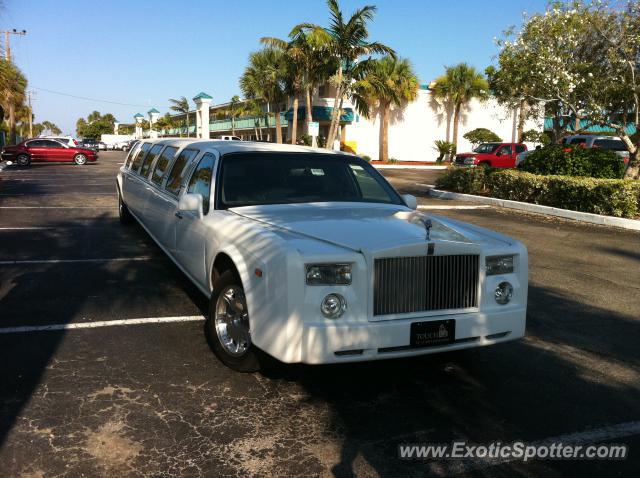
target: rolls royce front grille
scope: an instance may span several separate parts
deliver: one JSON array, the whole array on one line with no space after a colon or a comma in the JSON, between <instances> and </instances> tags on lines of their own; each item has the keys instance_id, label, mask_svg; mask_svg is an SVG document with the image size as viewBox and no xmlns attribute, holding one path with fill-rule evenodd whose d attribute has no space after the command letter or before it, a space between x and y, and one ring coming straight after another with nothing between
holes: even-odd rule
<instances>
[{"instance_id":1,"label":"rolls royce front grille","mask_svg":"<svg viewBox=\"0 0 640 478\"><path fill-rule=\"evenodd\" d=\"M381 258L375 260L374 295L374 316L453 309L477 308L478 301L479 255L445 255L443 256L421 256L415 257Z\"/></svg>"}]
</instances>

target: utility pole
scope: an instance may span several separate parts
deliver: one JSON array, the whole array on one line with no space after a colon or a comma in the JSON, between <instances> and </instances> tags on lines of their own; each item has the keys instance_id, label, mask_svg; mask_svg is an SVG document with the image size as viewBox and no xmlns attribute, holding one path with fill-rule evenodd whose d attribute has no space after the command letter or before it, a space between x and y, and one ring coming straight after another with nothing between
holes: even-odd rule
<instances>
[{"instance_id":1,"label":"utility pole","mask_svg":"<svg viewBox=\"0 0 640 478\"><path fill-rule=\"evenodd\" d=\"M27 93L28 112L29 116L29 137L33 139L33 116L34 118L33 112L31 100L32 100L32 96L36 93L30 90Z\"/></svg>"},{"instance_id":2,"label":"utility pole","mask_svg":"<svg viewBox=\"0 0 640 478\"><path fill-rule=\"evenodd\" d=\"M27 31L25 30L21 30L21 31L14 29L10 30L4 30L3 32L5 36L5 58L7 61L11 61L10 37L10 35L19 35L23 36L26 35Z\"/></svg>"}]
</instances>

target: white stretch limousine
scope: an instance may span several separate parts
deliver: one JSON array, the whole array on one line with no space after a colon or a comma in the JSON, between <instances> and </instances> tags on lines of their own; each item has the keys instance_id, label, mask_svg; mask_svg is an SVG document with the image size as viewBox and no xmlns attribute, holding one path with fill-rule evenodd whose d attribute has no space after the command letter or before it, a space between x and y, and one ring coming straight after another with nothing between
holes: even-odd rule
<instances>
[{"instance_id":1,"label":"white stretch limousine","mask_svg":"<svg viewBox=\"0 0 640 478\"><path fill-rule=\"evenodd\" d=\"M285 363L332 363L401 357L488 345L524 336L528 280L528 250L518 241L469 224L416 212L416 199L411 195L400 196L372 166L356 156L302 147L249 142L167 139L142 141L131 150L117 178L121 222L128 223L134 217L187 276L210 300L210 313L205 328L211 348L226 365L241 372L259 369L263 351Z\"/></svg>"}]
</instances>

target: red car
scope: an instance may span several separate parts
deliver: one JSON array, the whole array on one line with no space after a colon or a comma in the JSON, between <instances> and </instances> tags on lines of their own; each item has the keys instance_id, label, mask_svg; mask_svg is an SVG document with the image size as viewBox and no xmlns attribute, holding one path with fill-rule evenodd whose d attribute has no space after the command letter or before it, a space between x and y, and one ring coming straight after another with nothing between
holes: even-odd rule
<instances>
[{"instance_id":1,"label":"red car","mask_svg":"<svg viewBox=\"0 0 640 478\"><path fill-rule=\"evenodd\" d=\"M21 166L27 166L32 162L72 162L81 165L98 160L98 153L91 149L80 147L73 147L55 140L40 138L36 138L24 141L14 146L5 146L1 154L3 160L9 160L14 161Z\"/></svg>"},{"instance_id":2,"label":"red car","mask_svg":"<svg viewBox=\"0 0 640 478\"><path fill-rule=\"evenodd\" d=\"M482 143L471 153L465 153L457 154L454 163L459 166L486 166L496 168L514 168L516 165L516 158L518 154L527 151L527 145L519 143Z\"/></svg>"}]
</instances>

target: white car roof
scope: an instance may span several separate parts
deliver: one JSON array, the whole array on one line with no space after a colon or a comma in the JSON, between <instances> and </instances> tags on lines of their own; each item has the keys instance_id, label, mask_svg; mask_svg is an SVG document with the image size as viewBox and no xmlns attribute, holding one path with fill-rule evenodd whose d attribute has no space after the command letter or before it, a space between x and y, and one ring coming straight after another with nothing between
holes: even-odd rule
<instances>
[{"instance_id":1,"label":"white car roof","mask_svg":"<svg viewBox=\"0 0 640 478\"><path fill-rule=\"evenodd\" d=\"M296 145L246 141L211 140L180 138L166 138L162 139L149 139L141 140L142 143L148 143L170 145L180 147L188 145L192 146L196 146L200 149L214 149L223 154L235 152L267 151L282 152L299 152L329 154L350 154L345 152Z\"/></svg>"}]
</instances>

